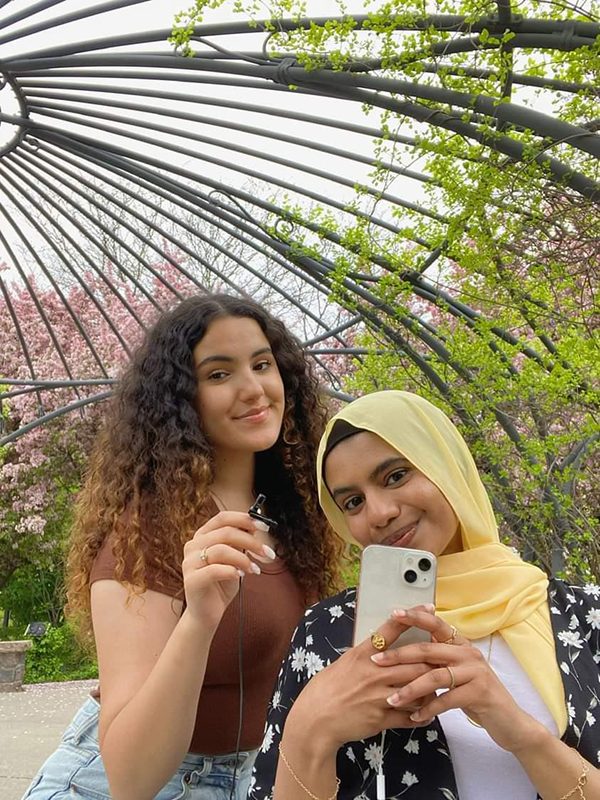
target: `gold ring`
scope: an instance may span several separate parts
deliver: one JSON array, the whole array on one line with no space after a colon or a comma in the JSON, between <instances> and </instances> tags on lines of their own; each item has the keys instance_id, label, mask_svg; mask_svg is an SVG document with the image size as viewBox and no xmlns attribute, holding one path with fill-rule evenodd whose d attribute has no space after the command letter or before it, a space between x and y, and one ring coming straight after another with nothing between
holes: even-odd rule
<instances>
[{"instance_id":1,"label":"gold ring","mask_svg":"<svg viewBox=\"0 0 600 800\"><path fill-rule=\"evenodd\" d=\"M450 690L454 688L455 688L456 684L455 676L454 672L450 666L446 666L445 668L447 669L450 675L451 681L450 686L447 688Z\"/></svg>"},{"instance_id":2,"label":"gold ring","mask_svg":"<svg viewBox=\"0 0 600 800\"><path fill-rule=\"evenodd\" d=\"M454 644L454 642L458 634L458 632L457 628L453 625L451 625L451 635L448 639L443 641L443 643L448 644Z\"/></svg>"},{"instance_id":3,"label":"gold ring","mask_svg":"<svg viewBox=\"0 0 600 800\"><path fill-rule=\"evenodd\" d=\"M201 550L201 551L199 556L201 561L206 565L208 565L208 560L207 552L208 548L206 547Z\"/></svg>"},{"instance_id":4,"label":"gold ring","mask_svg":"<svg viewBox=\"0 0 600 800\"><path fill-rule=\"evenodd\" d=\"M379 651L383 651L387 649L387 643L385 639L382 635L378 633L374 633L371 637L371 641L372 645L375 649Z\"/></svg>"}]
</instances>

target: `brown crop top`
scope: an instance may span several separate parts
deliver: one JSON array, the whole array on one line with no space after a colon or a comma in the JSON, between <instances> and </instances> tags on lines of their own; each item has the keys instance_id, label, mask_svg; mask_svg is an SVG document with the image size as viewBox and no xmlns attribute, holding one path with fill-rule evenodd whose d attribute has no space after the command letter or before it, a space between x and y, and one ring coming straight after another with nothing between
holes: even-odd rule
<instances>
[{"instance_id":1,"label":"brown crop top","mask_svg":"<svg viewBox=\"0 0 600 800\"><path fill-rule=\"evenodd\" d=\"M303 592L280 558L270 563L260 562L262 575L247 575L243 582L244 631L243 638L244 684L244 705L241 750L252 750L261 744L267 710L276 678L294 630L305 609ZM238 631L238 601L236 597L226 611L213 640L198 708L195 726L189 748L191 752L209 755L221 755L235 751L239 718ZM115 559L109 539L98 554L91 573L90 584L103 579L114 579ZM183 597L181 583L177 585L169 578L156 574L148 577L148 588L171 597ZM219 511L212 499L205 504L207 521Z\"/></svg>"}]
</instances>

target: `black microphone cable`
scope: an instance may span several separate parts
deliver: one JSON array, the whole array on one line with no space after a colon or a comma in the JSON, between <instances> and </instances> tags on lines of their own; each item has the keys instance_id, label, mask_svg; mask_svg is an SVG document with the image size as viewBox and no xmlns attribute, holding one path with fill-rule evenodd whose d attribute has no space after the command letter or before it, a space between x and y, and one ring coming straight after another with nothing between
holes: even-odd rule
<instances>
[{"instance_id":1,"label":"black microphone cable","mask_svg":"<svg viewBox=\"0 0 600 800\"><path fill-rule=\"evenodd\" d=\"M234 800L234 795L235 791L240 749L241 738L243 723L243 705L244 701L243 680L243 612L244 608L243 599L243 578L239 577L238 604L238 659L239 681L239 718L234 769L232 780L232 786L230 791L229 800ZM269 528L273 528L277 526L277 522L263 515L261 509L266 500L265 494L259 494L255 502L251 507L248 512L251 517L266 524Z\"/></svg>"},{"instance_id":2,"label":"black microphone cable","mask_svg":"<svg viewBox=\"0 0 600 800\"><path fill-rule=\"evenodd\" d=\"M238 630L238 659L239 681L239 720L236 747L236 753L232 783L229 800L234 800L234 794L236 786L236 780L240 750L240 746L243 722L243 703L244 699L243 684L243 586L243 578L239 577L238 604L238 611L239 615Z\"/></svg>"}]
</instances>

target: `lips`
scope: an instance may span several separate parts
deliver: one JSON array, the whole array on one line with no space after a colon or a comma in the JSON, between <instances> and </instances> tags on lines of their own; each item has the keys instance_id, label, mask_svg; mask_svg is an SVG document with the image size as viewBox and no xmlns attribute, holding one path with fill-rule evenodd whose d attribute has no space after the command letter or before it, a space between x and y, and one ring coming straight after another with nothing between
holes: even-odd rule
<instances>
[{"instance_id":1,"label":"lips","mask_svg":"<svg viewBox=\"0 0 600 800\"><path fill-rule=\"evenodd\" d=\"M252 409L244 414L239 416L234 419L238 420L242 420L252 422L260 422L264 421L267 417L271 407L267 405Z\"/></svg>"},{"instance_id":2,"label":"lips","mask_svg":"<svg viewBox=\"0 0 600 800\"><path fill-rule=\"evenodd\" d=\"M412 540L417 530L418 522L414 522L405 526L387 537L381 544L388 546L401 547L407 547Z\"/></svg>"}]
</instances>

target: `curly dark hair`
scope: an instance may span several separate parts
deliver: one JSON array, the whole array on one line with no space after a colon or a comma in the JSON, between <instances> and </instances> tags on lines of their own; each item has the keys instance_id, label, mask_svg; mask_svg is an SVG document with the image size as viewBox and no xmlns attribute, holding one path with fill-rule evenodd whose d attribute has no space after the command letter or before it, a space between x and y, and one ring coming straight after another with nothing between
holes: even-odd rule
<instances>
[{"instance_id":1,"label":"curly dark hair","mask_svg":"<svg viewBox=\"0 0 600 800\"><path fill-rule=\"evenodd\" d=\"M68 609L85 634L90 632L90 575L93 563L109 534L112 538L117 580L123 580L125 564L132 565L131 592L139 595L147 589L148 574L158 571L180 583L183 545L193 534L214 473L211 446L203 432L196 405L197 386L192 352L213 321L227 316L255 319L269 342L285 388L285 406L282 429L278 440L270 449L256 454L255 488L268 495L270 512L276 513L280 523L275 533L279 553L305 592L308 601L322 598L338 590L341 545L318 506L315 465L318 444L327 418L312 368L298 341L283 324L255 302L224 294L191 297L159 318L136 353L119 384L93 448L84 487L77 502L68 566ZM119 524L127 509L127 525Z\"/></svg>"}]
</instances>

